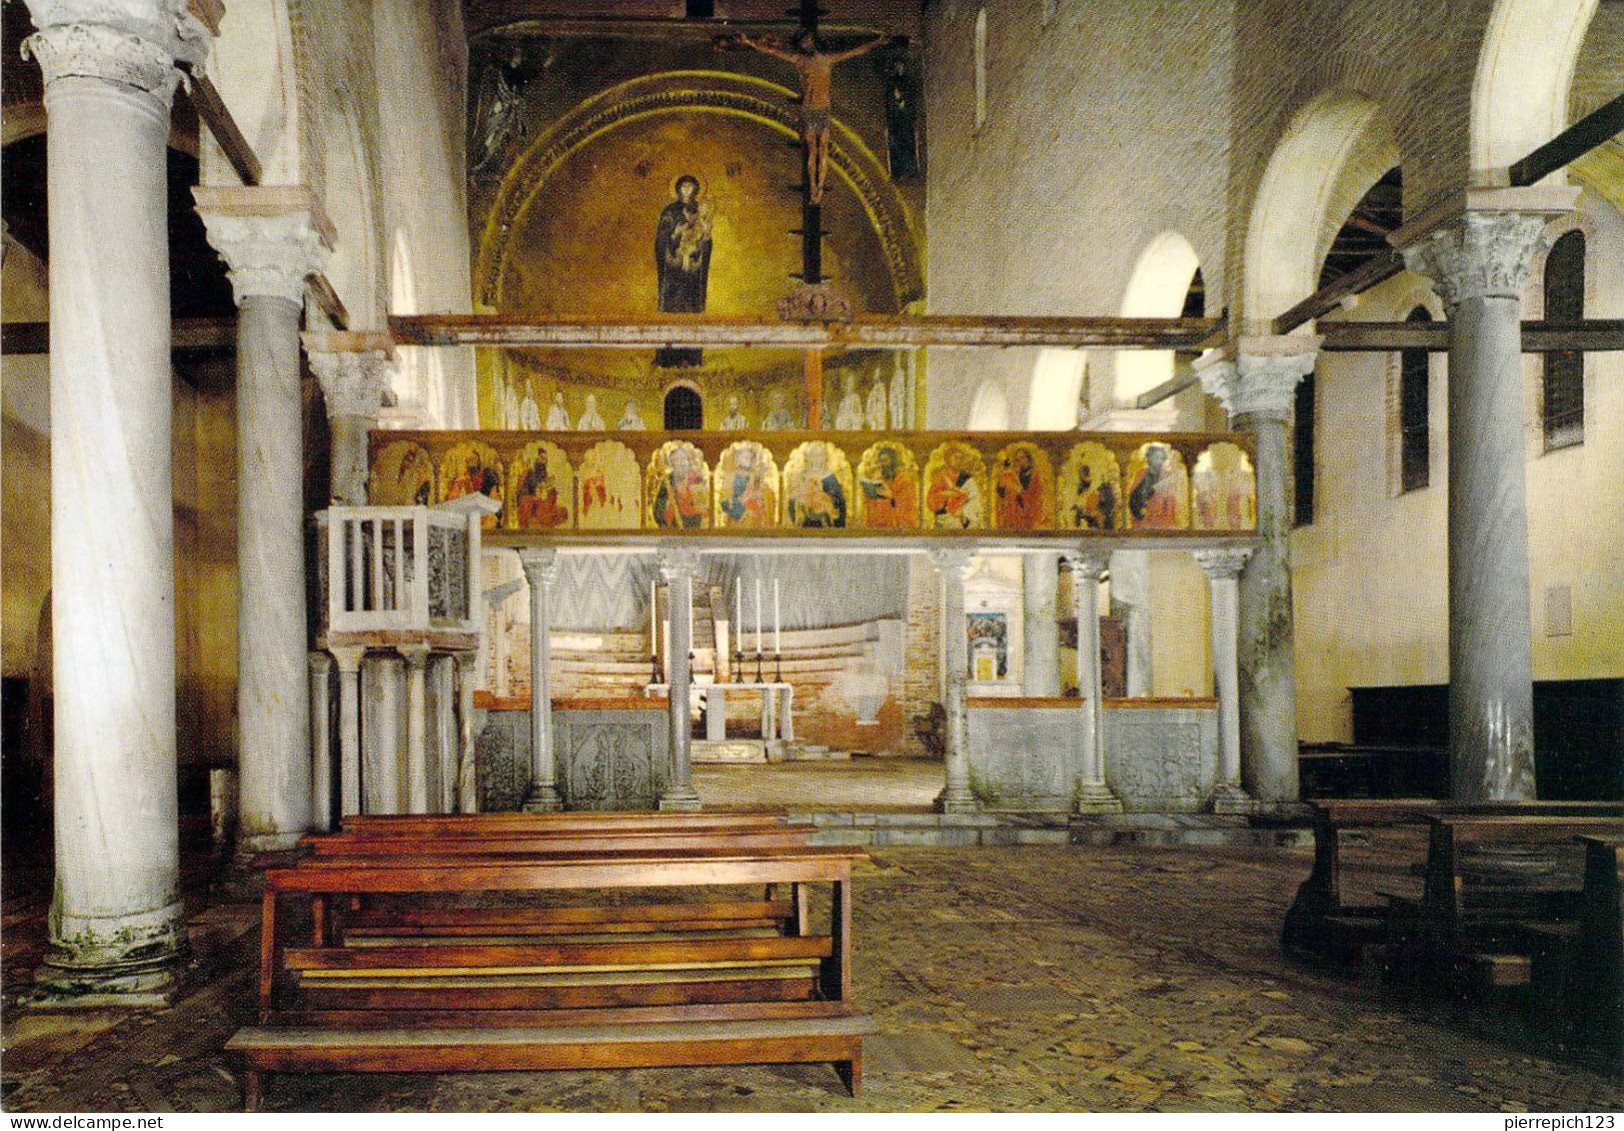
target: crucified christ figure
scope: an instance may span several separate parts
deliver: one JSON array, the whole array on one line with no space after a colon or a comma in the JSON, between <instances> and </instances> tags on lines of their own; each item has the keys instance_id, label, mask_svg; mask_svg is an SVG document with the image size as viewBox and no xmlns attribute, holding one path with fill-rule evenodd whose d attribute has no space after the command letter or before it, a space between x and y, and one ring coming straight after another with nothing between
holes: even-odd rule
<instances>
[{"instance_id":1,"label":"crucified christ figure","mask_svg":"<svg viewBox=\"0 0 1624 1131\"><path fill-rule=\"evenodd\" d=\"M744 34L738 35L736 41L759 52L790 63L797 70L801 87L801 126L806 158L806 171L809 201L815 205L821 202L826 174L831 120L831 72L835 64L864 54L889 41L888 36L879 36L855 48L842 52L822 52L813 31L802 29L796 37L793 51L775 37L753 38Z\"/></svg>"}]
</instances>

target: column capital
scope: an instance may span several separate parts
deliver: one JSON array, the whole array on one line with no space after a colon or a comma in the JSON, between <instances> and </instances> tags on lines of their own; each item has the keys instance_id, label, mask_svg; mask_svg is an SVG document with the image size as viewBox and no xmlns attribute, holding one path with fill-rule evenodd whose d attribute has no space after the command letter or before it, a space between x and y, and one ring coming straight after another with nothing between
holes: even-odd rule
<instances>
[{"instance_id":1,"label":"column capital","mask_svg":"<svg viewBox=\"0 0 1624 1131\"><path fill-rule=\"evenodd\" d=\"M1087 579L1097 584L1109 567L1110 553L1091 546L1068 552L1066 556L1076 576Z\"/></svg>"},{"instance_id":2,"label":"column capital","mask_svg":"<svg viewBox=\"0 0 1624 1131\"><path fill-rule=\"evenodd\" d=\"M1222 351L1210 354L1196 362L1195 369L1204 390L1219 399L1232 416L1266 416L1284 419L1291 413L1296 384L1315 367L1322 338L1316 335L1243 336Z\"/></svg>"},{"instance_id":3,"label":"column capital","mask_svg":"<svg viewBox=\"0 0 1624 1131\"><path fill-rule=\"evenodd\" d=\"M410 669L418 670L425 669L433 649L428 643L398 644L395 649L403 658Z\"/></svg>"},{"instance_id":4,"label":"column capital","mask_svg":"<svg viewBox=\"0 0 1624 1131\"><path fill-rule=\"evenodd\" d=\"M358 673L367 650L365 646L359 645L330 646L329 650L342 674L353 674Z\"/></svg>"},{"instance_id":5,"label":"column capital","mask_svg":"<svg viewBox=\"0 0 1624 1131\"><path fill-rule=\"evenodd\" d=\"M1211 581L1235 579L1244 569L1253 552L1250 547L1216 547L1194 550L1193 556Z\"/></svg>"},{"instance_id":6,"label":"column capital","mask_svg":"<svg viewBox=\"0 0 1624 1131\"><path fill-rule=\"evenodd\" d=\"M323 675L332 667L333 659L326 651L309 651L307 658L307 662L310 672L314 675Z\"/></svg>"},{"instance_id":7,"label":"column capital","mask_svg":"<svg viewBox=\"0 0 1624 1131\"><path fill-rule=\"evenodd\" d=\"M658 553L658 567L661 575L668 583L683 578L693 579L698 573L700 556L697 550L681 548L662 548Z\"/></svg>"},{"instance_id":8,"label":"column capital","mask_svg":"<svg viewBox=\"0 0 1624 1131\"><path fill-rule=\"evenodd\" d=\"M974 551L970 548L957 546L934 547L927 551L933 566L945 577L955 577L960 581L966 580L971 567Z\"/></svg>"},{"instance_id":9,"label":"column capital","mask_svg":"<svg viewBox=\"0 0 1624 1131\"><path fill-rule=\"evenodd\" d=\"M307 332L301 336L312 368L321 386L329 417L350 416L376 420L383 406L395 403L390 385L394 370L393 344L388 335L341 332Z\"/></svg>"},{"instance_id":10,"label":"column capital","mask_svg":"<svg viewBox=\"0 0 1624 1131\"><path fill-rule=\"evenodd\" d=\"M1548 219L1547 213L1509 212L1469 212L1421 237L1419 241L1402 249L1407 268L1429 278L1446 306L1452 308L1464 301L1482 298L1519 298L1527 282L1538 246Z\"/></svg>"},{"instance_id":11,"label":"column capital","mask_svg":"<svg viewBox=\"0 0 1624 1131\"><path fill-rule=\"evenodd\" d=\"M226 263L238 305L251 295L271 295L302 304L307 277L323 270L335 242L335 232L315 193L305 186L257 186L215 187L199 186L193 189L197 210L204 222L210 242Z\"/></svg>"},{"instance_id":12,"label":"column capital","mask_svg":"<svg viewBox=\"0 0 1624 1131\"><path fill-rule=\"evenodd\" d=\"M517 551L520 563L528 583L533 588L539 585L550 586L557 576L559 563L559 556L556 549L548 548L526 547Z\"/></svg>"},{"instance_id":13,"label":"column capital","mask_svg":"<svg viewBox=\"0 0 1624 1131\"><path fill-rule=\"evenodd\" d=\"M148 5L108 3L103 0L28 0L28 8L37 30L22 43L22 56L38 61L47 89L59 79L72 77L98 79L152 95L167 109L179 82L188 81L180 66L199 70L207 55L214 30L183 0L168 0ZM204 5L205 13L212 13L213 7Z\"/></svg>"}]
</instances>

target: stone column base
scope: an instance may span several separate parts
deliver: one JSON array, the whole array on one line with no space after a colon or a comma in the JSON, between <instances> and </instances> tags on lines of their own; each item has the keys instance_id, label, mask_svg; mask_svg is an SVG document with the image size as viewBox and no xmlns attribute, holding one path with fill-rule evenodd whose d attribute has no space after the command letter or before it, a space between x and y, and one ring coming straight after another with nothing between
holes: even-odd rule
<instances>
[{"instance_id":1,"label":"stone column base","mask_svg":"<svg viewBox=\"0 0 1624 1131\"><path fill-rule=\"evenodd\" d=\"M532 787L522 806L524 812L557 812L563 810L564 805L556 786L549 785L540 787Z\"/></svg>"},{"instance_id":2,"label":"stone column base","mask_svg":"<svg viewBox=\"0 0 1624 1131\"><path fill-rule=\"evenodd\" d=\"M1250 815L1258 811L1258 803L1239 786L1231 783L1222 783L1216 787L1211 799L1211 809L1214 814L1235 815Z\"/></svg>"},{"instance_id":3,"label":"stone column base","mask_svg":"<svg viewBox=\"0 0 1624 1131\"><path fill-rule=\"evenodd\" d=\"M696 812L701 810L701 801L696 791L691 790L683 791L672 789L662 794L658 801L658 810L663 811L686 812Z\"/></svg>"},{"instance_id":4,"label":"stone column base","mask_svg":"<svg viewBox=\"0 0 1624 1131\"><path fill-rule=\"evenodd\" d=\"M1072 811L1079 814L1119 814L1123 812L1123 803L1104 783L1087 783L1081 787Z\"/></svg>"},{"instance_id":5,"label":"stone column base","mask_svg":"<svg viewBox=\"0 0 1624 1131\"><path fill-rule=\"evenodd\" d=\"M975 813L981 811L981 805L973 793L967 790L959 791L946 788L934 799L933 806L941 813Z\"/></svg>"},{"instance_id":6,"label":"stone column base","mask_svg":"<svg viewBox=\"0 0 1624 1131\"><path fill-rule=\"evenodd\" d=\"M41 967L34 974L39 993L33 1004L48 1008L159 1007L172 1004L178 995L188 946L182 907L178 903L154 912L120 919L111 940L105 939L107 927L81 923L71 942L54 941ZM63 933L57 924L53 933Z\"/></svg>"},{"instance_id":7,"label":"stone column base","mask_svg":"<svg viewBox=\"0 0 1624 1131\"><path fill-rule=\"evenodd\" d=\"M297 847L305 834L301 832L243 834L239 832L237 843L234 855L239 866L249 866L253 857L261 854L291 851Z\"/></svg>"}]
</instances>

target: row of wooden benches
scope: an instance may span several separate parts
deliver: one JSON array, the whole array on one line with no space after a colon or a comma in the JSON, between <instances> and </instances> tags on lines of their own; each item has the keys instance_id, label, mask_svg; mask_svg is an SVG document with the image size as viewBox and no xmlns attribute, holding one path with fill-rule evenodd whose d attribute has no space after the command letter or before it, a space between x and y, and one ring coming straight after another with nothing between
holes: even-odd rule
<instances>
[{"instance_id":1,"label":"row of wooden benches","mask_svg":"<svg viewBox=\"0 0 1624 1131\"><path fill-rule=\"evenodd\" d=\"M727 813L508 814L346 818L338 834L307 837L302 859L264 874L258 1025L240 1030L226 1046L244 1070L245 1104L259 1107L266 1073L325 1071L470 1071L798 1062L831 1062L855 1097L861 1084L861 1037L872 1025L851 1006L851 870L862 849L810 845L811 827L776 811ZM828 909L814 925L811 886L829 886Z\"/></svg>"},{"instance_id":2,"label":"row of wooden benches","mask_svg":"<svg viewBox=\"0 0 1624 1131\"><path fill-rule=\"evenodd\" d=\"M1426 981L1484 994L1512 990L1527 997L1534 1022L1560 1046L1593 1055L1624 1074L1624 802L1534 802L1459 804L1422 799L1315 801L1315 862L1286 917L1282 940L1288 954L1317 961L1345 962L1361 958L1369 946L1380 946L1390 978ZM1423 830L1427 844L1385 877L1385 889L1413 885L1411 890L1376 890L1380 904L1347 898L1342 855L1347 833L1379 837L1381 830Z\"/></svg>"}]
</instances>

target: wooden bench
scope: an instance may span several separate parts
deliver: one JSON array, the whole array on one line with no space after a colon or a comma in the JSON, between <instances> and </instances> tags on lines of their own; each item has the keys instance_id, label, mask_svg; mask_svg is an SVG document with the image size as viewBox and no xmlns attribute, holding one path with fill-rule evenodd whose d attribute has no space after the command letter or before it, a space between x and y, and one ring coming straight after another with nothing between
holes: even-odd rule
<instances>
[{"instance_id":1,"label":"wooden bench","mask_svg":"<svg viewBox=\"0 0 1624 1131\"><path fill-rule=\"evenodd\" d=\"M263 1073L281 1071L445 1071L831 1061L855 1096L861 1080L861 1037L871 1025L850 1007L850 873L862 850L800 846L598 851L577 847L510 853L496 837L489 852L314 857L266 874L260 981L261 1025L240 1031L226 1047L244 1065L246 1100L259 1104ZM329 899L616 892L827 883L833 885L829 935L810 935L783 901L708 900L697 914L670 900L608 908L483 909L483 919L469 924L459 911L423 907L368 925L366 910L339 935L320 908ZM280 927L294 899L309 909L310 946L284 945ZM770 930L692 937L717 922L769 926L787 915L794 933ZM516 940L465 937L518 926Z\"/></svg>"},{"instance_id":2,"label":"wooden bench","mask_svg":"<svg viewBox=\"0 0 1624 1131\"><path fill-rule=\"evenodd\" d=\"M1313 801L1315 850L1313 868L1299 888L1283 923L1282 948L1290 955L1308 960L1356 961L1365 945L1383 940L1390 911L1388 903L1351 903L1343 898L1342 834L1351 830L1371 831L1423 825L1428 816L1536 816L1598 818L1624 815L1624 804L1613 802L1574 802L1552 801L1466 803L1440 801L1428 798L1344 799ZM1418 846L1416 860L1419 872L1422 859Z\"/></svg>"},{"instance_id":3,"label":"wooden bench","mask_svg":"<svg viewBox=\"0 0 1624 1131\"><path fill-rule=\"evenodd\" d=\"M1579 837L1586 855L1578 936L1565 990L1571 1026L1567 1033L1574 1045L1595 1057L1613 1074L1624 1077L1624 830Z\"/></svg>"},{"instance_id":4,"label":"wooden bench","mask_svg":"<svg viewBox=\"0 0 1624 1131\"><path fill-rule=\"evenodd\" d=\"M693 812L615 812L571 811L540 813L518 812L439 815L353 815L342 817L340 831L347 834L487 836L507 832L561 831L572 828L597 833L613 831L669 831L674 829L765 827L801 821L782 809L766 808L733 811L709 809Z\"/></svg>"}]
</instances>

